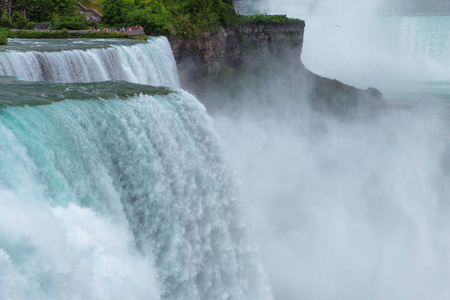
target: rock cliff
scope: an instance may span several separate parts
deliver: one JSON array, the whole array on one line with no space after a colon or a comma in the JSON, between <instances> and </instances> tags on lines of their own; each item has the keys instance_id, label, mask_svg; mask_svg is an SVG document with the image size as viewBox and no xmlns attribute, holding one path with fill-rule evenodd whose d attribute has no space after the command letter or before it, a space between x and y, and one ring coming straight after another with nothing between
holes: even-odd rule
<instances>
[{"instance_id":1,"label":"rock cliff","mask_svg":"<svg viewBox=\"0 0 450 300\"><path fill-rule=\"evenodd\" d=\"M258 63L271 60L282 54L291 56L294 52L299 58L301 53L305 23L299 22L280 24L251 23L232 29L222 29L216 32L199 33L195 39L185 40L175 35L169 39L178 68L182 85L192 90L197 91L209 80L217 78L220 73L244 66L251 67L256 64L254 57L258 57Z\"/></svg>"},{"instance_id":2,"label":"rock cliff","mask_svg":"<svg viewBox=\"0 0 450 300\"><path fill-rule=\"evenodd\" d=\"M282 24L258 22L246 24L235 29L222 29L216 32L209 32L201 33L194 39L187 40L174 36L169 39L177 64L182 86L195 94L202 100L209 98L219 93L221 97L225 99L227 94L231 97L244 90L253 89L254 93L262 89L268 91L260 96L276 98L275 90L289 90L292 95L301 95L311 102L313 108L342 117L358 111L362 108L372 110L385 107L385 103L380 92L372 88L365 90L360 90L337 81L321 77L305 69L300 59L302 49L305 24L303 21Z\"/></svg>"}]
</instances>

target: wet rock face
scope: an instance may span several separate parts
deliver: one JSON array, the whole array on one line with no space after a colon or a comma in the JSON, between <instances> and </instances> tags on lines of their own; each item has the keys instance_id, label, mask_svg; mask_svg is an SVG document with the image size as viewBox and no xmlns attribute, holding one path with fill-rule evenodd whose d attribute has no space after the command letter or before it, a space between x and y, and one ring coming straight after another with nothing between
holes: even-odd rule
<instances>
[{"instance_id":1,"label":"wet rock face","mask_svg":"<svg viewBox=\"0 0 450 300\"><path fill-rule=\"evenodd\" d=\"M242 46L251 50L252 46L260 51L265 55L271 55L275 54L274 51L283 51L287 48L292 48L297 51L299 57L301 54L305 24L304 22L297 22L282 24L267 24L260 22L251 23L241 26L238 31L241 38Z\"/></svg>"},{"instance_id":2,"label":"wet rock face","mask_svg":"<svg viewBox=\"0 0 450 300\"><path fill-rule=\"evenodd\" d=\"M305 22L298 22L282 24L269 24L258 22L244 25L235 29L222 29L216 32L207 32L198 34L196 39L185 40L177 36L169 38L177 65L182 87L195 94L203 102L218 95L223 99L234 99L251 91L257 95L262 88L266 91L260 98L277 98L276 93L281 89L283 93L290 91L294 100L299 94L305 96L315 110L342 118L349 116L365 114L384 108L386 104L381 93L373 87L366 90L357 89L337 81L319 76L311 72L304 67L300 59L303 43Z\"/></svg>"},{"instance_id":3,"label":"wet rock face","mask_svg":"<svg viewBox=\"0 0 450 300\"><path fill-rule=\"evenodd\" d=\"M278 56L287 51L295 53L299 58L303 42L304 22L297 22L286 24L276 24L254 23L244 25L238 28L228 29L222 29L216 32L206 32L198 34L196 39L185 40L180 37L174 36L169 39L178 68L182 85L188 89L194 91L199 89L209 80L217 78L224 69L235 69L243 66L247 67L262 62L269 61L274 55ZM258 62L254 62L254 57L258 57Z\"/></svg>"},{"instance_id":4,"label":"wet rock face","mask_svg":"<svg viewBox=\"0 0 450 300\"><path fill-rule=\"evenodd\" d=\"M384 109L387 105L384 100L381 92L374 88L369 88L365 90L358 89L352 86L347 85L341 82L319 76L306 70L305 72L309 87L308 92L308 98L313 108L318 111L336 116L340 118L355 117L363 116L372 114L380 110Z\"/></svg>"},{"instance_id":5,"label":"wet rock face","mask_svg":"<svg viewBox=\"0 0 450 300\"><path fill-rule=\"evenodd\" d=\"M185 40L179 37L174 36L169 39L177 64L180 77L183 86L187 88L203 84L207 79L216 77L221 68L222 64L226 64L235 67L239 66L241 62L240 44L236 30L230 29L222 29L216 32L209 32L199 33L196 39Z\"/></svg>"}]
</instances>

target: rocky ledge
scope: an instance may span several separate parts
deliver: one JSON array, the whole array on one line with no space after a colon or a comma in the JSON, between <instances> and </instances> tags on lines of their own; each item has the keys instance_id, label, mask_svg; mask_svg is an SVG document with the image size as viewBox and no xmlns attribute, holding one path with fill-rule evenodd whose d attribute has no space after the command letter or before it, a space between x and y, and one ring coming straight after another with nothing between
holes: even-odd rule
<instances>
[{"instance_id":1,"label":"rocky ledge","mask_svg":"<svg viewBox=\"0 0 450 300\"><path fill-rule=\"evenodd\" d=\"M209 32L201 33L194 39L187 40L174 36L169 39L177 65L182 86L197 95L201 100L208 97L220 90L221 95L229 93L235 93L253 86L254 89L267 88L273 85L275 90L282 86L294 93L308 99L311 103L313 108L323 112L329 112L338 116L346 116L360 110L361 108L373 110L385 107L385 103L380 92L373 88L362 90L346 85L338 81L321 77L307 70L303 65L300 58L302 49L305 24L303 21L282 24L257 22L244 25L238 28L228 29L222 29L216 32Z\"/></svg>"}]
</instances>

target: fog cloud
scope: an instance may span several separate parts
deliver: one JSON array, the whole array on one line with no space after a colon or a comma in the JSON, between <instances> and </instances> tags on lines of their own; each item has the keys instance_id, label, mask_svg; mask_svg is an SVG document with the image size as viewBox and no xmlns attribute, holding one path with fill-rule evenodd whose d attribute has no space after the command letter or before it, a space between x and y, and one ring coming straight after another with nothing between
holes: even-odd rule
<instances>
[{"instance_id":1,"label":"fog cloud","mask_svg":"<svg viewBox=\"0 0 450 300\"><path fill-rule=\"evenodd\" d=\"M382 1L316 1L274 0L260 3L260 10L306 19L306 29L302 59L305 65L317 73L365 88L370 85L390 90L389 82L401 91L409 109L393 109L381 114L368 116L348 122L339 122L327 115L319 114L302 105L305 101L304 95L289 95L290 87L281 85L288 77L281 72L269 75L280 84L275 94L269 84L256 91L249 90L245 95L249 105L234 110L234 114L217 111L213 113L216 125L227 146L227 152L242 183L247 210L254 230L253 235L260 245L262 259L271 282L276 299L321 299L325 300L344 299L356 300L403 299L413 300L450 298L450 289L444 280L450 275L450 230L448 197L450 189L450 141L447 103L428 96L415 97L412 82L448 80L449 57L445 55L449 22L436 18L427 23L416 18L378 18L384 12L437 10L438 2L400 1L389 3ZM261 95L274 94L274 106L267 106L258 101Z\"/></svg>"}]
</instances>

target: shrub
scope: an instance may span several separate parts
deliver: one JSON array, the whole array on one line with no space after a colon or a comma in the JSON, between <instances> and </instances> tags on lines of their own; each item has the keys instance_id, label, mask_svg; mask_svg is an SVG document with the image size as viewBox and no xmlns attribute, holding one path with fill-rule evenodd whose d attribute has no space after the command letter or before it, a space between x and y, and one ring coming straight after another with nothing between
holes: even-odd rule
<instances>
[{"instance_id":1,"label":"shrub","mask_svg":"<svg viewBox=\"0 0 450 300\"><path fill-rule=\"evenodd\" d=\"M0 28L0 45L7 45L8 41L8 34L9 30L4 28Z\"/></svg>"},{"instance_id":2,"label":"shrub","mask_svg":"<svg viewBox=\"0 0 450 300\"><path fill-rule=\"evenodd\" d=\"M11 28L12 26L12 22L7 13L7 9L3 10L0 20L0 28L2 27L7 28Z\"/></svg>"},{"instance_id":3,"label":"shrub","mask_svg":"<svg viewBox=\"0 0 450 300\"><path fill-rule=\"evenodd\" d=\"M25 25L25 29L30 30L34 30L35 28L35 24L37 23L33 22L28 22L26 26Z\"/></svg>"},{"instance_id":4,"label":"shrub","mask_svg":"<svg viewBox=\"0 0 450 300\"><path fill-rule=\"evenodd\" d=\"M150 5L149 5L142 9L137 9L133 11L129 12L126 18L126 24L130 25L134 25L138 24L144 28L144 32L149 32L155 35L171 35L169 24L172 24L174 20L173 15L160 3L156 2Z\"/></svg>"},{"instance_id":5,"label":"shrub","mask_svg":"<svg viewBox=\"0 0 450 300\"><path fill-rule=\"evenodd\" d=\"M122 0L102 0L103 10L103 16L102 21L110 25L120 25L124 24L128 13L133 10L135 4Z\"/></svg>"},{"instance_id":6,"label":"shrub","mask_svg":"<svg viewBox=\"0 0 450 300\"><path fill-rule=\"evenodd\" d=\"M281 24L290 23L301 22L303 21L299 19L289 18L284 15L270 15L266 16L262 15L240 15L237 17L237 21L236 25L240 26L245 24L252 23L277 23Z\"/></svg>"},{"instance_id":7,"label":"shrub","mask_svg":"<svg viewBox=\"0 0 450 300\"><path fill-rule=\"evenodd\" d=\"M52 19L52 28L58 30L65 28L69 30L83 30L88 29L92 27L96 27L97 25L98 24L92 21L87 21L85 15L81 15L73 17L69 16L61 17L55 15Z\"/></svg>"},{"instance_id":8,"label":"shrub","mask_svg":"<svg viewBox=\"0 0 450 300\"><path fill-rule=\"evenodd\" d=\"M11 18L9 18L9 17L6 10L4 10L0 18L0 27L8 28L27 29L34 29L35 22L28 22L24 15L20 14L18 11L14 11Z\"/></svg>"},{"instance_id":9,"label":"shrub","mask_svg":"<svg viewBox=\"0 0 450 300\"><path fill-rule=\"evenodd\" d=\"M27 25L28 21L25 17L25 16L21 14L17 11L14 11L12 15L12 21L14 28L20 29L24 29Z\"/></svg>"},{"instance_id":10,"label":"shrub","mask_svg":"<svg viewBox=\"0 0 450 300\"><path fill-rule=\"evenodd\" d=\"M135 40L139 40L144 41L148 40L148 36L144 35L134 35L130 37L132 38L131 39Z\"/></svg>"},{"instance_id":11,"label":"shrub","mask_svg":"<svg viewBox=\"0 0 450 300\"><path fill-rule=\"evenodd\" d=\"M153 0L149 1L139 0L132 1L122 0L102 0L104 13L102 21L111 26L131 26L138 25L142 26L147 34L156 35L167 35L179 34L185 37L193 37L197 32L217 30L221 27L227 28L235 26L237 19L237 15L232 0L191 0L187 1L177 0Z\"/></svg>"}]
</instances>

